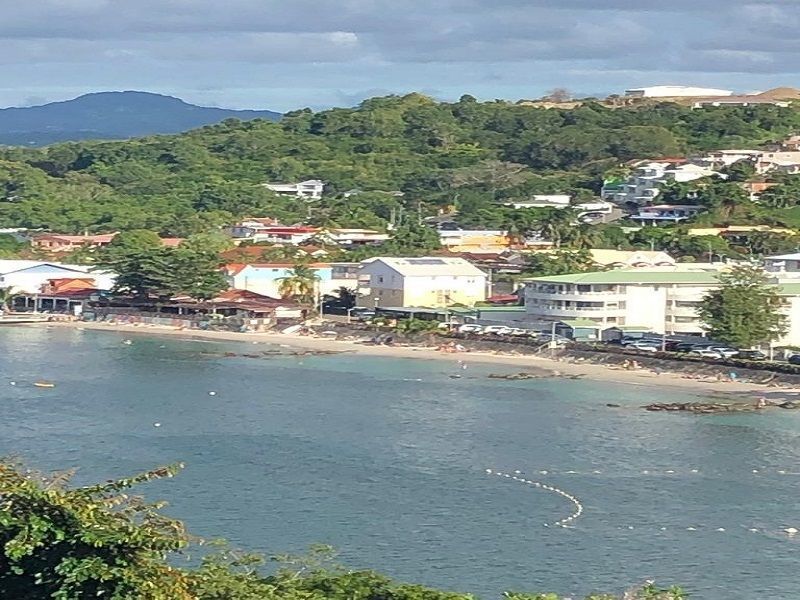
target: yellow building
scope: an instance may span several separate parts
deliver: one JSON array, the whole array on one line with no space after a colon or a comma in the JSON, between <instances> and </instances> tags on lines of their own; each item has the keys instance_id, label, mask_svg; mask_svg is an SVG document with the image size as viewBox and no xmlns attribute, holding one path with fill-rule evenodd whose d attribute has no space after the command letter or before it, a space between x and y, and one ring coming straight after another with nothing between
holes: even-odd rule
<instances>
[{"instance_id":1,"label":"yellow building","mask_svg":"<svg viewBox=\"0 0 800 600\"><path fill-rule=\"evenodd\" d=\"M470 306L486 299L486 277L485 273L464 259L443 257L401 258L379 257L364 262L359 274L359 296L364 299L364 304L385 307L427 307L436 308L459 304Z\"/></svg>"}]
</instances>

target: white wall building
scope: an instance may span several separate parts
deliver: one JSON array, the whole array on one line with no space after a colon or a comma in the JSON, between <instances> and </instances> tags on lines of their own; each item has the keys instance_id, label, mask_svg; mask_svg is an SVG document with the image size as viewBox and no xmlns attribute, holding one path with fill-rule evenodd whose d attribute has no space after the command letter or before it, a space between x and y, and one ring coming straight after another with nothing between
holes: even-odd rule
<instances>
[{"instance_id":1,"label":"white wall building","mask_svg":"<svg viewBox=\"0 0 800 600\"><path fill-rule=\"evenodd\" d=\"M605 199L620 205L629 204L645 205L654 202L661 191L661 186L671 182L683 183L719 174L709 168L699 165L690 163L662 160L664 161L648 161L639 163L631 176L622 183L615 182L610 185L604 185L601 196Z\"/></svg>"},{"instance_id":2,"label":"white wall building","mask_svg":"<svg viewBox=\"0 0 800 600\"><path fill-rule=\"evenodd\" d=\"M112 289L115 279L115 275L106 271L94 270L90 266L80 265L72 265L30 260L0 260L0 288L9 288L18 293L36 294L40 292L48 280L59 278L93 278L96 289L107 290Z\"/></svg>"},{"instance_id":3,"label":"white wall building","mask_svg":"<svg viewBox=\"0 0 800 600\"><path fill-rule=\"evenodd\" d=\"M532 208L566 208L571 207L583 213L595 213L610 214L613 209L613 205L607 201L599 200L571 205L571 197L568 195L534 195L531 199L514 201L505 203L505 206L510 206L516 210Z\"/></svg>"},{"instance_id":4,"label":"white wall building","mask_svg":"<svg viewBox=\"0 0 800 600\"><path fill-rule=\"evenodd\" d=\"M764 258L764 267L767 273L779 279L789 279L796 278L800 279L800 253L789 253L791 254L778 255Z\"/></svg>"},{"instance_id":5,"label":"white wall building","mask_svg":"<svg viewBox=\"0 0 800 600\"><path fill-rule=\"evenodd\" d=\"M278 194L283 195L293 196L316 200L322 198L324 187L324 182L317 180L307 180L296 183L265 183L264 186Z\"/></svg>"},{"instance_id":6,"label":"white wall building","mask_svg":"<svg viewBox=\"0 0 800 600\"><path fill-rule=\"evenodd\" d=\"M618 326L640 326L657 333L698 335L703 331L696 311L706 291L718 285L717 273L712 271L650 270L640 269L621 270L533 278L525 281L525 307L531 319L558 321L579 319L593 321L603 329Z\"/></svg>"},{"instance_id":7,"label":"white wall building","mask_svg":"<svg viewBox=\"0 0 800 600\"><path fill-rule=\"evenodd\" d=\"M630 97L643 97L647 98L670 97L696 97L719 96L732 96L734 91L721 89L696 87L669 85L662 85L639 88L634 88L625 90L625 96Z\"/></svg>"},{"instance_id":8,"label":"white wall building","mask_svg":"<svg viewBox=\"0 0 800 600\"><path fill-rule=\"evenodd\" d=\"M379 257L364 262L360 273L361 285L359 292L363 304L387 307L426 307L435 308L458 304L470 306L486 298L486 274L462 258L435 257L415 258L399 258Z\"/></svg>"}]
</instances>

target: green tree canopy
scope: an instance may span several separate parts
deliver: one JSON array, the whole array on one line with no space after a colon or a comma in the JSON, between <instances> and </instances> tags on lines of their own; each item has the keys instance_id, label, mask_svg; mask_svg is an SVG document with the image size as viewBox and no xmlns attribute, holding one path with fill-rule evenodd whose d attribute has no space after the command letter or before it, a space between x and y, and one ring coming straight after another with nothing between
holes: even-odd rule
<instances>
[{"instance_id":1,"label":"green tree canopy","mask_svg":"<svg viewBox=\"0 0 800 600\"><path fill-rule=\"evenodd\" d=\"M778 339L787 331L787 317L782 311L782 302L774 287L767 284L769 280L760 268L747 266L733 268L731 272L720 275L721 288L710 291L704 298L698 312L710 337L720 340L741 348L748 348L768 343Z\"/></svg>"}]
</instances>

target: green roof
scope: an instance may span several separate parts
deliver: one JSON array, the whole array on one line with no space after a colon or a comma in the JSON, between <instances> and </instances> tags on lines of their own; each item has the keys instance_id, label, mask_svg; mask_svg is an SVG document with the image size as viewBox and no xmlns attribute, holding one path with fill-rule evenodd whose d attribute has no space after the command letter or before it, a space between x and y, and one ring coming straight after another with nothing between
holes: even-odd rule
<instances>
[{"instance_id":1,"label":"green roof","mask_svg":"<svg viewBox=\"0 0 800 600\"><path fill-rule=\"evenodd\" d=\"M653 328L648 326L628 325L617 325L609 327L611 329L617 329L621 331L637 331L648 332Z\"/></svg>"},{"instance_id":2,"label":"green roof","mask_svg":"<svg viewBox=\"0 0 800 600\"><path fill-rule=\"evenodd\" d=\"M576 319L572 320L564 320L558 321L572 328L588 328L601 329L602 325L594 321L587 319Z\"/></svg>"},{"instance_id":3,"label":"green roof","mask_svg":"<svg viewBox=\"0 0 800 600\"><path fill-rule=\"evenodd\" d=\"M784 296L791 296L800 295L800 283L784 283L778 285L777 294Z\"/></svg>"},{"instance_id":4,"label":"green roof","mask_svg":"<svg viewBox=\"0 0 800 600\"><path fill-rule=\"evenodd\" d=\"M699 271L681 272L641 271L615 270L606 271L530 278L523 280L530 282L580 284L640 284L644 285L659 284L686 284L709 285L718 284L717 273Z\"/></svg>"}]
</instances>

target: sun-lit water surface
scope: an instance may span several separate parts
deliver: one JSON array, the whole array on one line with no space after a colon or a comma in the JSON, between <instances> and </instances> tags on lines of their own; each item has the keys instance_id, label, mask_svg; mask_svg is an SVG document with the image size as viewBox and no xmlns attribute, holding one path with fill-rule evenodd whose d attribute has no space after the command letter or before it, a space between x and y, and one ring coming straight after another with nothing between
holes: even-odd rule
<instances>
[{"instance_id":1,"label":"sun-lit water surface","mask_svg":"<svg viewBox=\"0 0 800 600\"><path fill-rule=\"evenodd\" d=\"M180 460L188 466L178 478L149 485L142 491L170 502L169 513L186 520L195 533L209 537L224 536L240 547L270 553L300 552L317 541L334 545L347 565L379 569L400 579L497 598L504 589L574 593L613 591L650 578L665 583L680 583L702 599L757 598L761 600L798 597L799 543L781 530L800 526L800 415L791 411L727 416L648 413L634 408L647 401L687 399L686 393L577 380L500 381L486 379L487 373L518 371L517 367L470 364L466 370L447 362L342 355L261 359L219 356L223 351L258 353L267 346L135 336L131 345L122 344L125 334L59 329L6 327L0 330L0 454L14 454L45 470L80 466L79 481L103 480ZM581 501L584 511L572 528L543 527L571 514L575 507L563 497L486 471L499 470L561 488ZM55 389L34 388L33 381L54 380Z\"/></svg>"}]
</instances>

